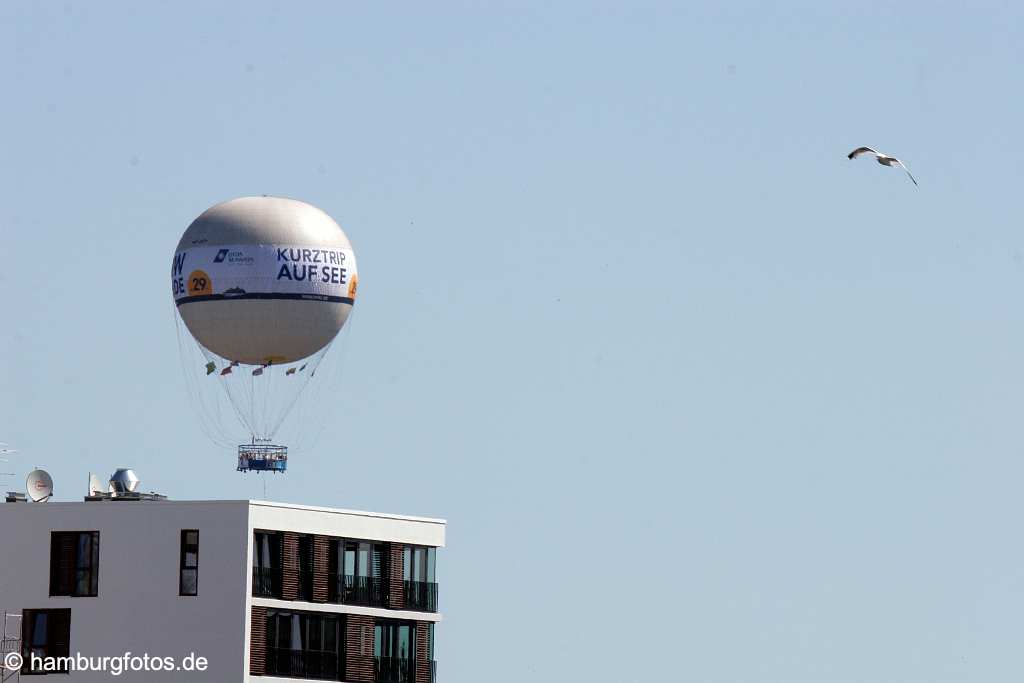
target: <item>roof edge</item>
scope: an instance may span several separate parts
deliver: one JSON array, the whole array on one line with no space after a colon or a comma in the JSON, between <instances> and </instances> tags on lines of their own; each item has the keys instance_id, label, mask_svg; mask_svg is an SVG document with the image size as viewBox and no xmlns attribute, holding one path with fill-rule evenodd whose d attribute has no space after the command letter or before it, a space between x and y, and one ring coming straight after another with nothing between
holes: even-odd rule
<instances>
[{"instance_id":1,"label":"roof edge","mask_svg":"<svg viewBox=\"0 0 1024 683\"><path fill-rule=\"evenodd\" d=\"M447 522L445 519L414 516L376 512L307 505L251 499L247 501L250 506L290 509L317 512L358 516L435 524L446 526Z\"/></svg>"}]
</instances>

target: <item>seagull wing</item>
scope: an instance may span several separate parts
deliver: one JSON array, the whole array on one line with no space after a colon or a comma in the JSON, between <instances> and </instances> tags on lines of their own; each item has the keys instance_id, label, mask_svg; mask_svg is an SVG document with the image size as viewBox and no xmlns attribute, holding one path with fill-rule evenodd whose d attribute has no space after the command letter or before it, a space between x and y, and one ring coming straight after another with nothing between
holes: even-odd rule
<instances>
[{"instance_id":1,"label":"seagull wing","mask_svg":"<svg viewBox=\"0 0 1024 683\"><path fill-rule=\"evenodd\" d=\"M910 179L914 182L915 186L919 186L916 180L910 172L903 162L897 159L894 159L895 163L899 164L905 171Z\"/></svg>"},{"instance_id":2,"label":"seagull wing","mask_svg":"<svg viewBox=\"0 0 1024 683\"><path fill-rule=\"evenodd\" d=\"M848 159L853 159L862 154L867 153L871 153L876 155L880 154L875 150L869 147L858 147L848 154Z\"/></svg>"}]
</instances>

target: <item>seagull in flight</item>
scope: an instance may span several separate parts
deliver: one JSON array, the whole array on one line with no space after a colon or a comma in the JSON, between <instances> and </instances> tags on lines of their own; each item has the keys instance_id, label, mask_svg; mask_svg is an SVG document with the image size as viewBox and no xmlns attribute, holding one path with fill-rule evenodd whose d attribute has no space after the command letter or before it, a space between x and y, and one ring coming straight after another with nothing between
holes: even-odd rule
<instances>
[{"instance_id":1,"label":"seagull in flight","mask_svg":"<svg viewBox=\"0 0 1024 683\"><path fill-rule=\"evenodd\" d=\"M910 179L914 182L916 187L918 184L903 162L896 158L877 151L869 147L858 147L848 154L848 159L853 159L863 154L869 153L875 155L876 159L879 164L885 165L891 167L899 165L905 171Z\"/></svg>"}]
</instances>

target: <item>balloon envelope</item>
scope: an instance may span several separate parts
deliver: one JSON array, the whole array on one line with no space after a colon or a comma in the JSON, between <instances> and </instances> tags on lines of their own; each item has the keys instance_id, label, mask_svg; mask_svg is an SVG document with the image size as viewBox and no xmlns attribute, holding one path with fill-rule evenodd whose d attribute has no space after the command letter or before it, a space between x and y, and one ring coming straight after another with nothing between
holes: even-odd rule
<instances>
[{"instance_id":1,"label":"balloon envelope","mask_svg":"<svg viewBox=\"0 0 1024 683\"><path fill-rule=\"evenodd\" d=\"M355 256L347 236L333 219L315 206L296 200L276 197L243 197L216 205L202 214L187 228L178 245L172 263L172 291L179 314L196 342L218 356L242 364L261 365L290 363L313 355L331 342L348 319L356 295L357 279Z\"/></svg>"}]
</instances>

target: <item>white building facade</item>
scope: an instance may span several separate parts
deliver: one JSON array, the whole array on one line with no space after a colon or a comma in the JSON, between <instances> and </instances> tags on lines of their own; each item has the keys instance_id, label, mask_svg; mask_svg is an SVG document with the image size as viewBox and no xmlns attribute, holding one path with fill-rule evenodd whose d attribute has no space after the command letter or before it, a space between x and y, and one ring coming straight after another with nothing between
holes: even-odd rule
<instances>
[{"instance_id":1,"label":"white building facade","mask_svg":"<svg viewBox=\"0 0 1024 683\"><path fill-rule=\"evenodd\" d=\"M4 671L5 680L29 675L33 661L73 681L207 681L219 683L292 681L297 678L356 682L431 683L437 678L433 650L435 624L441 620L437 602L436 553L445 543L444 520L253 501L168 501L115 499L68 503L0 503L0 612L8 616L7 648L26 660L20 671Z\"/></svg>"}]
</instances>

